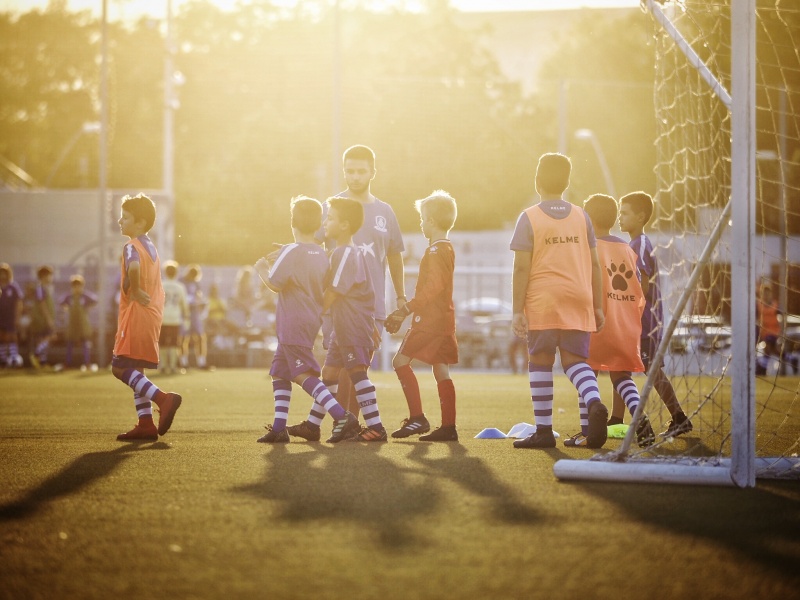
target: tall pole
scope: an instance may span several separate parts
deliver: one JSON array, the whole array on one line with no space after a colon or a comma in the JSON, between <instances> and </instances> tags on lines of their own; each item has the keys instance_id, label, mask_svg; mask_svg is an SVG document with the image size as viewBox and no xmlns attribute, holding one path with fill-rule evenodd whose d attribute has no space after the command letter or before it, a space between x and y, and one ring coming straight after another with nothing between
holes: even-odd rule
<instances>
[{"instance_id":1,"label":"tall pole","mask_svg":"<svg viewBox=\"0 0 800 600\"><path fill-rule=\"evenodd\" d=\"M339 0L334 2L333 28L332 103L332 135L331 158L331 194L339 192L341 182L341 106L341 29Z\"/></svg>"},{"instance_id":2,"label":"tall pole","mask_svg":"<svg viewBox=\"0 0 800 600\"><path fill-rule=\"evenodd\" d=\"M98 341L97 346L97 358L99 366L105 366L108 362L106 342L107 318L109 295L107 289L106 256L106 243L109 213L107 182L107 167L108 95L108 51L107 0L102 0L101 44L100 103L99 159L98 198L99 229L98 292L100 300L99 307Z\"/></svg>"},{"instance_id":3,"label":"tall pole","mask_svg":"<svg viewBox=\"0 0 800 600\"><path fill-rule=\"evenodd\" d=\"M174 89L174 67L173 63L174 45L172 30L172 0L167 0L166 29L165 38L166 52L165 59L164 92L163 174L162 180L166 211L159 217L163 220L161 230L164 234L165 239L159 240L159 245L167 257L174 258L174 225L175 221L174 208L174 110L175 106Z\"/></svg>"}]
</instances>

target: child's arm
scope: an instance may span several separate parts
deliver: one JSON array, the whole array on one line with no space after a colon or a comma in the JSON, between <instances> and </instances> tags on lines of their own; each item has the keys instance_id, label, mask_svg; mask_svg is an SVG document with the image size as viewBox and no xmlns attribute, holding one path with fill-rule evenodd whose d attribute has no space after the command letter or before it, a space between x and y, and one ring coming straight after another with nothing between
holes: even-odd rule
<instances>
[{"instance_id":1,"label":"child's arm","mask_svg":"<svg viewBox=\"0 0 800 600\"><path fill-rule=\"evenodd\" d=\"M597 332L601 331L604 325L605 319L602 304L603 299L602 280L602 271L596 247L591 249L592 271L592 287L594 312Z\"/></svg>"},{"instance_id":2,"label":"child's arm","mask_svg":"<svg viewBox=\"0 0 800 600\"><path fill-rule=\"evenodd\" d=\"M150 296L140 286L140 265L138 261L129 262L127 273L130 286L129 291L130 298L144 306L148 306L150 302Z\"/></svg>"},{"instance_id":3,"label":"child's arm","mask_svg":"<svg viewBox=\"0 0 800 600\"><path fill-rule=\"evenodd\" d=\"M527 337L528 326L527 319L524 313L525 301L531 265L532 256L532 252L526 251L514 250L514 262L512 280L512 300L513 308L512 327L514 334L521 338Z\"/></svg>"},{"instance_id":4,"label":"child's arm","mask_svg":"<svg viewBox=\"0 0 800 600\"><path fill-rule=\"evenodd\" d=\"M340 295L331 288L327 288L324 293L323 302L323 313L328 312L333 303L337 300Z\"/></svg>"},{"instance_id":5,"label":"child's arm","mask_svg":"<svg viewBox=\"0 0 800 600\"><path fill-rule=\"evenodd\" d=\"M649 287L650 283L650 277L643 272L639 271L641 272L641 285L643 293L645 296L648 292Z\"/></svg>"},{"instance_id":6,"label":"child's arm","mask_svg":"<svg viewBox=\"0 0 800 600\"><path fill-rule=\"evenodd\" d=\"M401 308L406 303L405 296L404 271L404 265L402 253L398 253L387 254L387 261L390 275L396 295L398 308Z\"/></svg>"}]
</instances>

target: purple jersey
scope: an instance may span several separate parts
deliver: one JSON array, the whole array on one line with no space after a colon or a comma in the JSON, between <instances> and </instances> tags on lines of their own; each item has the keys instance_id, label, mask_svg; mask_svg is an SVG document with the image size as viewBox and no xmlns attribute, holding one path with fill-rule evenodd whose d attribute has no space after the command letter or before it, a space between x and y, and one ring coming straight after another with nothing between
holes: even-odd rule
<instances>
[{"instance_id":1,"label":"purple jersey","mask_svg":"<svg viewBox=\"0 0 800 600\"><path fill-rule=\"evenodd\" d=\"M661 329L663 322L663 314L660 288L658 264L651 241L644 233L631 240L630 245L637 256L637 266L641 274L649 278L649 286L645 296L646 303L642 319L642 337L649 336L657 341L661 339Z\"/></svg>"},{"instance_id":2,"label":"purple jersey","mask_svg":"<svg viewBox=\"0 0 800 600\"><path fill-rule=\"evenodd\" d=\"M130 286L128 275L129 266L133 262L140 262L140 257L138 251L132 241L125 244L123 251L123 256L125 276L125 280L122 288L127 292ZM139 236L138 239L142 245L146 248L151 259L155 261L158 255L157 251L153 243L146 234L145 235Z\"/></svg>"},{"instance_id":3,"label":"purple jersey","mask_svg":"<svg viewBox=\"0 0 800 600\"><path fill-rule=\"evenodd\" d=\"M329 267L329 261L324 251L319 245L311 243L293 243L283 247L271 268L268 277L270 285L279 290L276 312L276 329L278 340L281 344L312 347L321 326L321 317L326 275Z\"/></svg>"},{"instance_id":4,"label":"purple jersey","mask_svg":"<svg viewBox=\"0 0 800 600\"><path fill-rule=\"evenodd\" d=\"M374 309L374 315L376 319L383 320L386 316L386 301L385 297L387 257L388 254L402 253L405 248L398 221L394 212L390 205L375 198L375 202L363 203L364 213L364 224L353 237L353 242L365 258L374 287L375 304ZM331 249L334 245L325 239L327 249ZM346 192L342 192L338 197L347 197ZM327 203L324 210L327 216Z\"/></svg>"},{"instance_id":5,"label":"purple jersey","mask_svg":"<svg viewBox=\"0 0 800 600\"><path fill-rule=\"evenodd\" d=\"M530 220L524 211L518 219L510 245L511 251L517 251L532 252L534 247L533 230ZM563 200L555 201L542 201L538 205L544 213L555 219L562 219L567 217L575 205ZM587 225L587 240L590 248L596 248L596 240L592 224L588 216L584 213Z\"/></svg>"},{"instance_id":6,"label":"purple jersey","mask_svg":"<svg viewBox=\"0 0 800 600\"><path fill-rule=\"evenodd\" d=\"M23 292L19 285L15 282L10 282L0 290L0 330L7 331L15 331L16 323L16 312L18 304L23 298Z\"/></svg>"},{"instance_id":7,"label":"purple jersey","mask_svg":"<svg viewBox=\"0 0 800 600\"><path fill-rule=\"evenodd\" d=\"M331 266L326 279L326 285L339 295L330 308L334 331L339 347L356 346L374 348L373 340L375 293L364 255L354 246L343 246L335 249L331 255Z\"/></svg>"}]
</instances>

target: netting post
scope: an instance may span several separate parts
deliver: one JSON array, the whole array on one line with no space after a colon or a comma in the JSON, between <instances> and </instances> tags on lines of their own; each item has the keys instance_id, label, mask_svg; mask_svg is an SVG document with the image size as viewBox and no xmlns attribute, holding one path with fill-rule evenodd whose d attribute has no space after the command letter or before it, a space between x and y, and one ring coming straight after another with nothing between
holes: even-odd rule
<instances>
[{"instance_id":1,"label":"netting post","mask_svg":"<svg viewBox=\"0 0 800 600\"><path fill-rule=\"evenodd\" d=\"M755 282L754 254L756 227L756 154L755 39L756 21L755 0L732 0L731 29L732 49L731 72L731 177L732 227L733 239L748 242L735 244L731 248L732 324L732 396L731 400L732 424L731 477L735 485L742 487L755 487L755 359Z\"/></svg>"}]
</instances>

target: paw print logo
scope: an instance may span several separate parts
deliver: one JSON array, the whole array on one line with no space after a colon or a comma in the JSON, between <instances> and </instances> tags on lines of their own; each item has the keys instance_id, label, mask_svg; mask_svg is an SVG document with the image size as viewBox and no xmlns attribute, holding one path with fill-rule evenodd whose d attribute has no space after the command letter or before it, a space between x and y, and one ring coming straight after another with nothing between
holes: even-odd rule
<instances>
[{"instance_id":1,"label":"paw print logo","mask_svg":"<svg viewBox=\"0 0 800 600\"><path fill-rule=\"evenodd\" d=\"M621 263L618 268L612 261L610 265L611 266L606 269L609 276L612 278L611 282L613 290L624 291L628 289L628 281L633 275L633 270L627 268L626 263Z\"/></svg>"}]
</instances>

